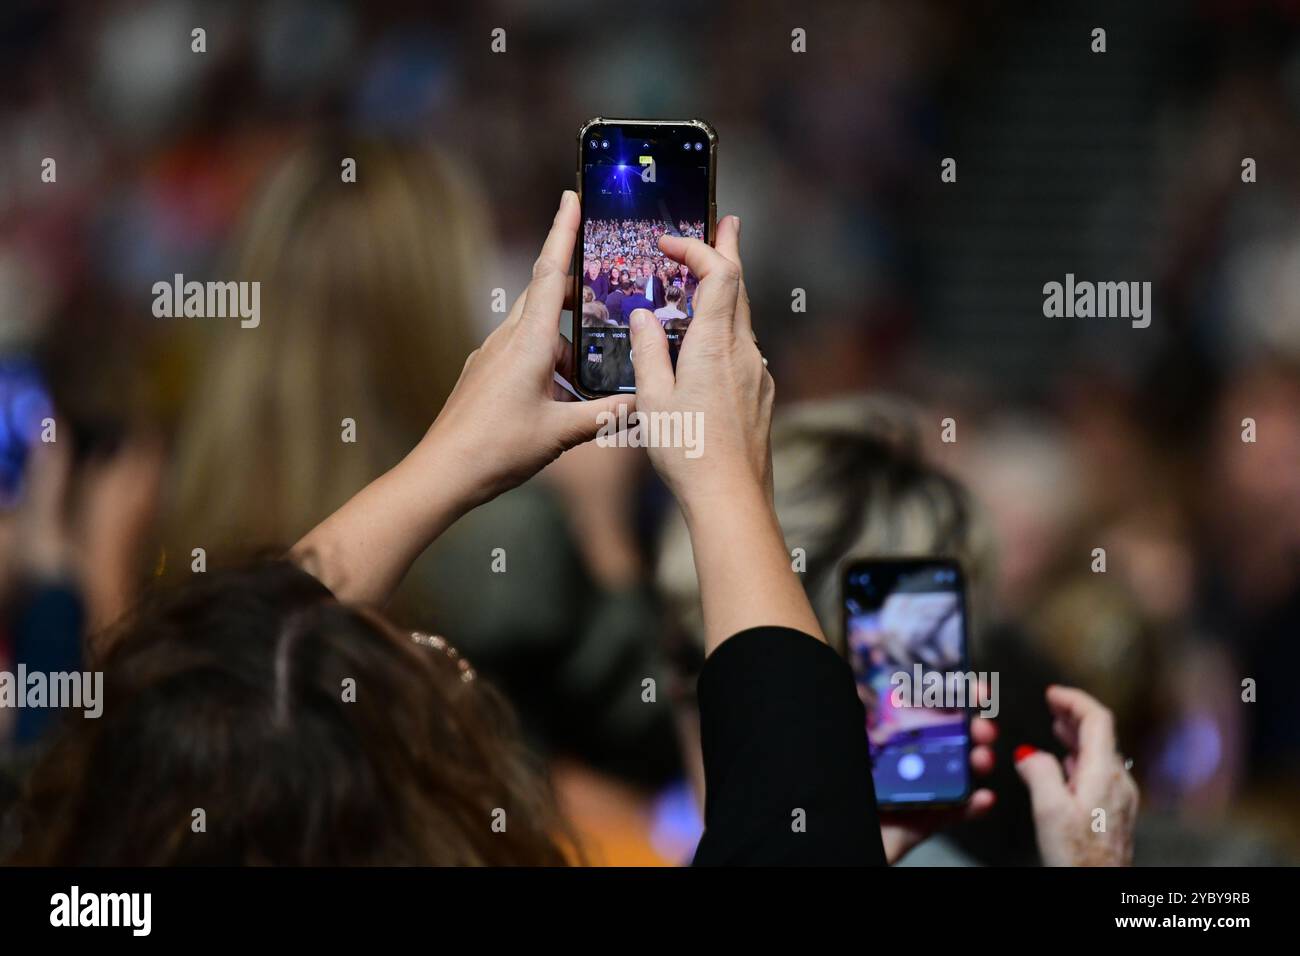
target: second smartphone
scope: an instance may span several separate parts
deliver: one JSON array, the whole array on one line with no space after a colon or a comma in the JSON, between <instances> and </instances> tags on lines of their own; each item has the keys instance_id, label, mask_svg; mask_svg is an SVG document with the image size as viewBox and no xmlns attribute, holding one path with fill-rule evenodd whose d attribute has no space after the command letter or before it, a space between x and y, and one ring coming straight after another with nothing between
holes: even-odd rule
<instances>
[{"instance_id":1,"label":"second smartphone","mask_svg":"<svg viewBox=\"0 0 1300 956\"><path fill-rule=\"evenodd\" d=\"M960 565L944 558L854 560L845 567L843 578L844 632L848 657L864 705L878 806L891 809L948 806L964 803L971 791L970 748L970 710L977 691L967 683L969 676L966 594ZM927 698L924 689L937 681L948 690L939 698ZM955 692L958 686L965 688L959 701Z\"/></svg>"},{"instance_id":2,"label":"second smartphone","mask_svg":"<svg viewBox=\"0 0 1300 956\"><path fill-rule=\"evenodd\" d=\"M694 311L694 298L698 280L685 266L669 261L658 248L658 238L663 234L693 237L714 243L717 133L703 120L640 120L595 118L582 125L578 134L578 190L583 211L574 265L575 278L573 335L575 387L585 398L635 391L628 324L632 310L647 309L664 325L673 364Z\"/></svg>"}]
</instances>

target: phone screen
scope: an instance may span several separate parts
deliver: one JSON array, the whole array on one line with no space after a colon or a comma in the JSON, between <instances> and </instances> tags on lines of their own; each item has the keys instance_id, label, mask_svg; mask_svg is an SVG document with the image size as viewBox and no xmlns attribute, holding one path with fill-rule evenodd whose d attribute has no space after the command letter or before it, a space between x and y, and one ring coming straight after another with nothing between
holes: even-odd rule
<instances>
[{"instance_id":1,"label":"phone screen","mask_svg":"<svg viewBox=\"0 0 1300 956\"><path fill-rule=\"evenodd\" d=\"M577 382L588 395L635 391L628 324L632 312L639 308L650 310L666 331L673 364L692 316L698 279L685 265L672 262L658 249L658 237L667 234L711 240L713 139L703 125L690 122L634 123L611 121L588 124L579 143L583 224L574 313Z\"/></svg>"},{"instance_id":2,"label":"phone screen","mask_svg":"<svg viewBox=\"0 0 1300 956\"><path fill-rule=\"evenodd\" d=\"M876 794L879 805L909 806L960 803L969 794L969 711L977 696L968 667L966 611L963 579L957 563L943 560L877 560L855 562L846 569L844 580L845 633L848 656L865 710Z\"/></svg>"}]
</instances>

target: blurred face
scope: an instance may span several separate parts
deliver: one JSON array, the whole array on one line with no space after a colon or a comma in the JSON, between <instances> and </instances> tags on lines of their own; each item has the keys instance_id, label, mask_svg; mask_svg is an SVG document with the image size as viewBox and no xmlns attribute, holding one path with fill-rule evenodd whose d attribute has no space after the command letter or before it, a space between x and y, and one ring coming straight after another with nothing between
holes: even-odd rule
<instances>
[{"instance_id":1,"label":"blurred face","mask_svg":"<svg viewBox=\"0 0 1300 956\"><path fill-rule=\"evenodd\" d=\"M1218 406L1216 440L1212 448L1213 481L1225 492L1217 498L1215 511L1220 539L1226 542L1232 554L1227 563L1233 564L1246 585L1257 592L1269 590L1281 593L1297 566L1293 557L1300 546L1300 470L1294 466L1300 458L1300 379L1265 370L1244 371L1228 387ZM1252 418L1259 437L1256 443L1243 442L1243 419Z\"/></svg>"}]
</instances>

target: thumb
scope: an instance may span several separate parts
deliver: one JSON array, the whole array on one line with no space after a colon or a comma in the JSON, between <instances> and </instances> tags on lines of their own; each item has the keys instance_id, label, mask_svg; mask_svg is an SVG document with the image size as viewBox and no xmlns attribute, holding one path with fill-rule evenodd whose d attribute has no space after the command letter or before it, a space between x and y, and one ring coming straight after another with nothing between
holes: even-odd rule
<instances>
[{"instance_id":1,"label":"thumb","mask_svg":"<svg viewBox=\"0 0 1300 956\"><path fill-rule=\"evenodd\" d=\"M1033 810L1036 817L1042 812L1063 798L1068 797L1063 770L1058 760L1052 754L1023 745L1016 750L1015 769L1029 790Z\"/></svg>"},{"instance_id":2,"label":"thumb","mask_svg":"<svg viewBox=\"0 0 1300 956\"><path fill-rule=\"evenodd\" d=\"M595 439L613 438L626 424L635 411L635 396L630 394L615 394L596 400L580 402L558 402L551 405L562 418L562 442L565 450Z\"/></svg>"},{"instance_id":3,"label":"thumb","mask_svg":"<svg viewBox=\"0 0 1300 956\"><path fill-rule=\"evenodd\" d=\"M668 341L662 325L648 309L637 309L632 312L629 322L631 336L633 365L638 391L647 395L664 396L673 389L674 375L668 352Z\"/></svg>"}]
</instances>

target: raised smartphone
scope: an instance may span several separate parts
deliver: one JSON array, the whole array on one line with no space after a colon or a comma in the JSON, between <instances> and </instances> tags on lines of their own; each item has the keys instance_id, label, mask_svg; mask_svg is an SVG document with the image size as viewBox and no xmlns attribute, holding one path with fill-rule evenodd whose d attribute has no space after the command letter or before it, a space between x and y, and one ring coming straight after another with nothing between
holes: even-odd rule
<instances>
[{"instance_id":1,"label":"raised smartphone","mask_svg":"<svg viewBox=\"0 0 1300 956\"><path fill-rule=\"evenodd\" d=\"M658 237L665 234L695 237L713 244L716 215L715 195L717 135L703 120L640 120L595 118L583 124L578 133L578 190L582 207L580 240L575 249L573 339L576 390L586 398L635 391L628 324L631 313L638 308L651 310L664 327L673 364L692 317L697 280L684 265L669 261L658 248Z\"/></svg>"},{"instance_id":2,"label":"raised smartphone","mask_svg":"<svg viewBox=\"0 0 1300 956\"><path fill-rule=\"evenodd\" d=\"M856 559L844 567L842 585L846 650L864 707L878 806L891 809L949 806L964 803L971 791L970 748L970 712L978 696L967 653L967 616L964 578L956 561L938 558Z\"/></svg>"}]
</instances>

